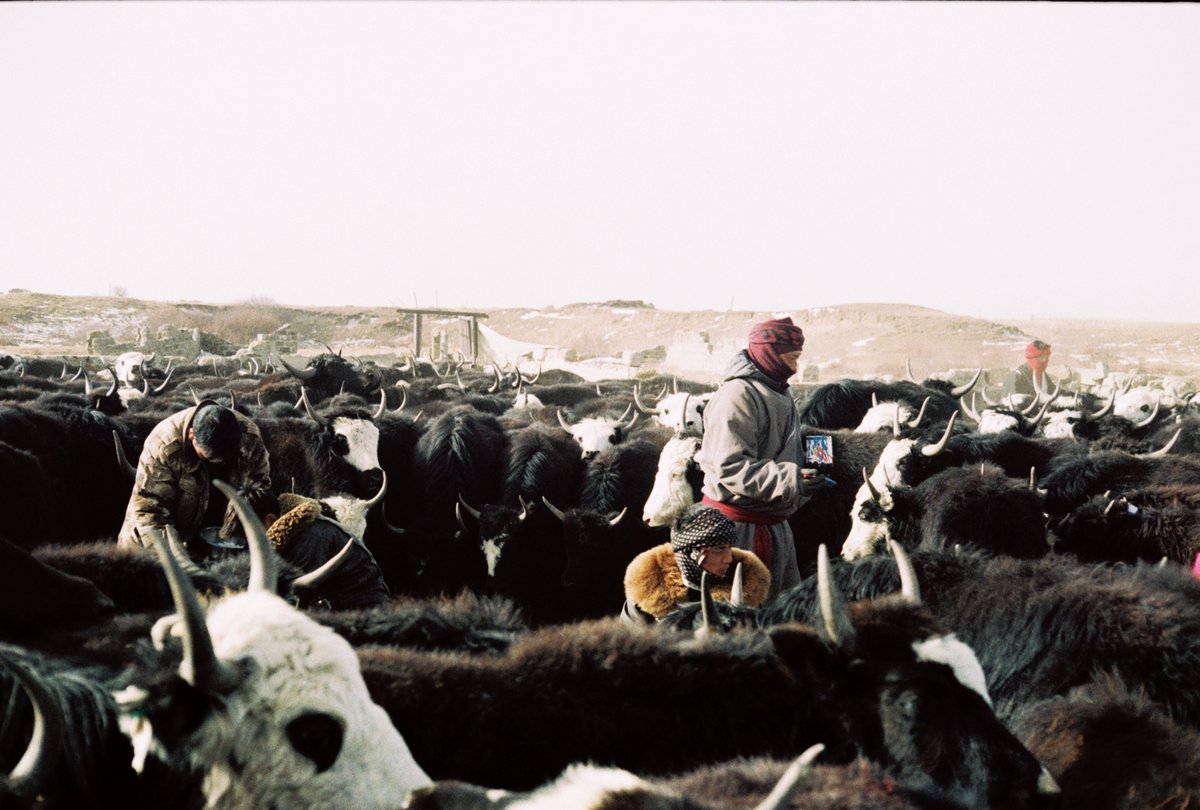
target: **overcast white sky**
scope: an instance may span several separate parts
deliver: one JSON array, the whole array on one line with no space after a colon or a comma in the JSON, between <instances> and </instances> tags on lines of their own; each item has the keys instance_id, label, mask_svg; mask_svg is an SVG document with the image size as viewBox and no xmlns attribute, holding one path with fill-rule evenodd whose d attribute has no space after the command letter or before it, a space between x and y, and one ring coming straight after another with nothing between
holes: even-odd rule
<instances>
[{"instance_id":1,"label":"overcast white sky","mask_svg":"<svg viewBox=\"0 0 1200 810\"><path fill-rule=\"evenodd\" d=\"M970 3L0 3L0 289L102 295L117 287L138 298L227 302L266 297L285 304L499 307L640 298L664 309L792 309L857 302L904 302L997 319L1045 316L1194 322L1200 278L1200 6Z\"/></svg>"}]
</instances>

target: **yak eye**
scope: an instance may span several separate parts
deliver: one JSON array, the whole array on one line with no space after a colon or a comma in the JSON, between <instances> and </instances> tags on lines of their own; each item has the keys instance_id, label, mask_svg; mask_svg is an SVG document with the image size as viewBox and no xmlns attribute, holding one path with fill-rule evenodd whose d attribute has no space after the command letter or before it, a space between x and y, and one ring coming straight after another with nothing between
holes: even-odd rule
<instances>
[{"instance_id":1,"label":"yak eye","mask_svg":"<svg viewBox=\"0 0 1200 810\"><path fill-rule=\"evenodd\" d=\"M349 444L347 439L344 435L336 434L333 440L332 445L334 452L339 455L345 455L349 453Z\"/></svg>"},{"instance_id":2,"label":"yak eye","mask_svg":"<svg viewBox=\"0 0 1200 810\"><path fill-rule=\"evenodd\" d=\"M318 712L308 712L289 722L286 727L286 734L294 749L313 762L318 773L328 770L338 758L343 742L343 728L341 723L329 714Z\"/></svg>"}]
</instances>

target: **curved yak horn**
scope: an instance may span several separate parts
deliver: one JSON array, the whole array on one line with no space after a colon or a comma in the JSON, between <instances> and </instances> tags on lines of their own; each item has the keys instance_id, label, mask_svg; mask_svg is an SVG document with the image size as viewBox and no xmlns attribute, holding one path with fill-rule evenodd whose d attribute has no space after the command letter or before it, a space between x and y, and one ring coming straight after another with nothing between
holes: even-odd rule
<instances>
[{"instance_id":1,"label":"curved yak horn","mask_svg":"<svg viewBox=\"0 0 1200 810\"><path fill-rule=\"evenodd\" d=\"M205 572L193 562L180 537L176 528L173 524L168 524L164 530L168 547L183 571L191 577L202 576ZM138 532L135 527L135 534Z\"/></svg>"},{"instance_id":2,"label":"curved yak horn","mask_svg":"<svg viewBox=\"0 0 1200 810\"><path fill-rule=\"evenodd\" d=\"M920 592L915 570L904 548L894 540L889 540L889 546L895 559L901 584L901 595L912 603L917 605L921 604Z\"/></svg>"},{"instance_id":3,"label":"curved yak horn","mask_svg":"<svg viewBox=\"0 0 1200 810\"><path fill-rule=\"evenodd\" d=\"M1117 397L1116 393L1114 391L1108 399L1107 403L1094 413L1090 415L1092 419L1097 419L1106 415L1112 411Z\"/></svg>"},{"instance_id":4,"label":"curved yak horn","mask_svg":"<svg viewBox=\"0 0 1200 810\"><path fill-rule=\"evenodd\" d=\"M1044 418L1053 401L1052 399L1047 399L1040 410L1033 418L1029 420L1029 425L1032 427L1039 425Z\"/></svg>"},{"instance_id":5,"label":"curved yak horn","mask_svg":"<svg viewBox=\"0 0 1200 810\"><path fill-rule=\"evenodd\" d=\"M572 427L566 420L563 416L560 409L556 409L556 414L559 422L563 429L567 431L568 433L572 433Z\"/></svg>"},{"instance_id":6,"label":"curved yak horn","mask_svg":"<svg viewBox=\"0 0 1200 810\"><path fill-rule=\"evenodd\" d=\"M167 577L177 615L181 618L183 659L179 666L180 677L197 689L208 694L229 694L241 683L241 676L216 656L205 620L204 611L199 602L194 587L171 551L163 534L155 531L152 540Z\"/></svg>"},{"instance_id":7,"label":"curved yak horn","mask_svg":"<svg viewBox=\"0 0 1200 810\"><path fill-rule=\"evenodd\" d=\"M54 697L52 691L21 661L9 656L6 650L0 650L0 661L25 692L31 702L33 713L33 728L30 740L23 755L5 780L6 792L32 799L40 793L62 754L66 733L66 722L63 708ZM32 807L37 802L31 801L28 806Z\"/></svg>"},{"instance_id":8,"label":"curved yak horn","mask_svg":"<svg viewBox=\"0 0 1200 810\"><path fill-rule=\"evenodd\" d=\"M976 385L982 374L983 368L979 367L973 378L968 382L951 390L951 396L960 397L971 390Z\"/></svg>"},{"instance_id":9,"label":"curved yak horn","mask_svg":"<svg viewBox=\"0 0 1200 810\"><path fill-rule=\"evenodd\" d=\"M1162 457L1168 454L1180 437L1183 431L1183 427L1177 429L1169 441L1161 448L1157 450L1142 454L1138 454L1138 457L1145 458L1149 458Z\"/></svg>"},{"instance_id":10,"label":"curved yak horn","mask_svg":"<svg viewBox=\"0 0 1200 810\"><path fill-rule=\"evenodd\" d=\"M636 384L634 387L633 394L634 403L640 412L647 415L656 415L660 413L660 409L656 408L651 408L643 404L640 398L640 384Z\"/></svg>"},{"instance_id":11,"label":"curved yak horn","mask_svg":"<svg viewBox=\"0 0 1200 810\"><path fill-rule=\"evenodd\" d=\"M129 462L122 443L120 439L118 431L114 429L112 433L119 468L123 470L130 479L136 478L136 467Z\"/></svg>"},{"instance_id":12,"label":"curved yak horn","mask_svg":"<svg viewBox=\"0 0 1200 810\"><path fill-rule=\"evenodd\" d=\"M960 406L963 411L970 419L978 424L981 420L980 416L973 406L976 399L976 392L972 392L972 396L971 405L968 405L966 399L961 397L960 396L959 401Z\"/></svg>"},{"instance_id":13,"label":"curved yak horn","mask_svg":"<svg viewBox=\"0 0 1200 810\"><path fill-rule=\"evenodd\" d=\"M868 489L874 501L880 501L880 494L871 481L866 470L865 466L861 468L864 483L868 488Z\"/></svg>"},{"instance_id":14,"label":"curved yak horn","mask_svg":"<svg viewBox=\"0 0 1200 810\"><path fill-rule=\"evenodd\" d=\"M1048 392L1045 390L1044 381L1039 391L1038 399L1045 398L1048 400L1053 400L1058 394L1061 388L1061 381L1056 380L1054 384L1054 390Z\"/></svg>"},{"instance_id":15,"label":"curved yak horn","mask_svg":"<svg viewBox=\"0 0 1200 810\"><path fill-rule=\"evenodd\" d=\"M566 516L564 512L555 506L544 496L542 496L541 500L554 517L561 521L566 521Z\"/></svg>"},{"instance_id":16,"label":"curved yak horn","mask_svg":"<svg viewBox=\"0 0 1200 810\"><path fill-rule=\"evenodd\" d=\"M388 483L386 470L381 470L382 476L381 484L379 492L370 499L364 502L367 512L382 501L388 489Z\"/></svg>"},{"instance_id":17,"label":"curved yak horn","mask_svg":"<svg viewBox=\"0 0 1200 810\"><path fill-rule=\"evenodd\" d=\"M817 579L818 601L822 620L819 629L823 630L827 638L839 647L848 648L852 646L856 635L854 627L849 618L842 595L832 581L829 566L828 548L823 543L818 546L817 565Z\"/></svg>"},{"instance_id":18,"label":"curved yak horn","mask_svg":"<svg viewBox=\"0 0 1200 810\"><path fill-rule=\"evenodd\" d=\"M1153 408L1148 417L1140 422L1134 423L1133 428L1138 429L1148 427L1157 417L1160 409L1161 397L1156 396Z\"/></svg>"},{"instance_id":19,"label":"curved yak horn","mask_svg":"<svg viewBox=\"0 0 1200 810\"><path fill-rule=\"evenodd\" d=\"M351 551L355 547L356 539L351 535L339 552L316 569L306 573L295 579L291 583L293 588L304 588L311 589L319 586L341 567L348 558Z\"/></svg>"},{"instance_id":20,"label":"curved yak horn","mask_svg":"<svg viewBox=\"0 0 1200 810\"><path fill-rule=\"evenodd\" d=\"M779 781L765 799L753 808L753 810L783 810L791 805L792 799L812 771L812 764L825 749L825 744L817 743L805 750L785 771Z\"/></svg>"},{"instance_id":21,"label":"curved yak horn","mask_svg":"<svg viewBox=\"0 0 1200 810\"><path fill-rule=\"evenodd\" d=\"M282 355L278 355L278 359L281 365L291 374L295 377L304 381L310 381L317 375L317 369L313 368L298 369L287 362Z\"/></svg>"},{"instance_id":22,"label":"curved yak horn","mask_svg":"<svg viewBox=\"0 0 1200 810\"><path fill-rule=\"evenodd\" d=\"M474 519L478 520L481 514L480 510L476 509L469 505L460 493L458 496L458 504L470 514Z\"/></svg>"},{"instance_id":23,"label":"curved yak horn","mask_svg":"<svg viewBox=\"0 0 1200 810\"><path fill-rule=\"evenodd\" d=\"M911 368L910 359L906 357L905 366L906 375L909 381L914 383L918 383L914 376Z\"/></svg>"},{"instance_id":24,"label":"curved yak horn","mask_svg":"<svg viewBox=\"0 0 1200 810\"><path fill-rule=\"evenodd\" d=\"M313 409L307 396L306 387L301 386L301 395L300 400L308 416L319 426L324 427L328 426L328 420L316 413Z\"/></svg>"},{"instance_id":25,"label":"curved yak horn","mask_svg":"<svg viewBox=\"0 0 1200 810\"><path fill-rule=\"evenodd\" d=\"M611 528L617 526L625 516L628 511L628 507L624 507L623 509L608 521L608 524Z\"/></svg>"},{"instance_id":26,"label":"curved yak horn","mask_svg":"<svg viewBox=\"0 0 1200 810\"><path fill-rule=\"evenodd\" d=\"M744 606L744 598L743 564L739 561L735 567L731 588L729 603L734 606Z\"/></svg>"},{"instance_id":27,"label":"curved yak horn","mask_svg":"<svg viewBox=\"0 0 1200 810\"><path fill-rule=\"evenodd\" d=\"M954 411L950 416L945 430L940 440L935 445L927 445L921 449L922 454L928 457L936 456L944 450L948 441L949 441L958 412Z\"/></svg>"},{"instance_id":28,"label":"curved yak horn","mask_svg":"<svg viewBox=\"0 0 1200 810\"><path fill-rule=\"evenodd\" d=\"M916 417L908 422L909 427L914 428L919 426L924 416L931 397L925 397L917 414Z\"/></svg>"},{"instance_id":29,"label":"curved yak horn","mask_svg":"<svg viewBox=\"0 0 1200 810\"><path fill-rule=\"evenodd\" d=\"M381 388L380 391L380 401L378 407L373 413L371 419L374 421L382 417L387 411L387 403L385 390Z\"/></svg>"},{"instance_id":30,"label":"curved yak horn","mask_svg":"<svg viewBox=\"0 0 1200 810\"><path fill-rule=\"evenodd\" d=\"M267 534L266 528L242 496L229 484L219 479L213 479L212 484L225 495L233 506L240 520L246 537L250 560L250 576L247 592L265 591L273 594L277 593L278 577L278 563Z\"/></svg>"},{"instance_id":31,"label":"curved yak horn","mask_svg":"<svg viewBox=\"0 0 1200 810\"><path fill-rule=\"evenodd\" d=\"M696 631L695 636L702 637L718 632L718 627L716 621L716 608L712 593L712 585L709 572L702 569L701 580L701 607L702 625Z\"/></svg>"}]
</instances>

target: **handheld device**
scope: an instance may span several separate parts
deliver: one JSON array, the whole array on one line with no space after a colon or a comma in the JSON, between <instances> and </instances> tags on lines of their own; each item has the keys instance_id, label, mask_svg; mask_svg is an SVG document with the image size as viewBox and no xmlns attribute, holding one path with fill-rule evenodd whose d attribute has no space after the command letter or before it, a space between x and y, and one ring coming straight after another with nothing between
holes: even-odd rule
<instances>
[{"instance_id":1,"label":"handheld device","mask_svg":"<svg viewBox=\"0 0 1200 810\"><path fill-rule=\"evenodd\" d=\"M810 435L804 437L804 459L806 466L818 468L832 466L833 458L832 436L827 435Z\"/></svg>"}]
</instances>

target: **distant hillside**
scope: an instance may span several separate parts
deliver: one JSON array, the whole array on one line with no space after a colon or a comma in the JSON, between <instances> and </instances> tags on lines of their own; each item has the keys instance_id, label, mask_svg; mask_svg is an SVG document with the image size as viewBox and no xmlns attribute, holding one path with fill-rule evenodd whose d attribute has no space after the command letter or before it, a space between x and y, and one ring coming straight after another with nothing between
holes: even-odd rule
<instances>
[{"instance_id":1,"label":"distant hillside","mask_svg":"<svg viewBox=\"0 0 1200 810\"><path fill-rule=\"evenodd\" d=\"M1200 375L1200 325L1054 320L994 322L911 305L852 304L789 311L806 332L805 363L810 366L809 376L823 381L844 377L903 375L906 359L917 376L972 368L1010 369L1022 362L1021 348L1035 336L1056 346L1051 367L1093 368L1101 361L1114 370L1141 370L1154 374ZM85 354L89 332L106 329L117 341L135 341L140 328L152 334L164 325L205 330L239 345L285 324L298 336L300 354L316 354L328 346L356 356L389 356L412 347L412 319L391 307L295 308L263 300L221 305L187 302L161 302L112 297L73 297L11 291L0 294L0 352L38 355ZM716 380L727 358L743 344L750 325L780 312L658 310L636 302L612 301L541 309L525 308L487 310L481 323L511 340L560 347L571 359L634 356L643 366L704 381ZM460 320L424 318L424 345L444 331L452 348L460 345L466 330Z\"/></svg>"}]
</instances>

